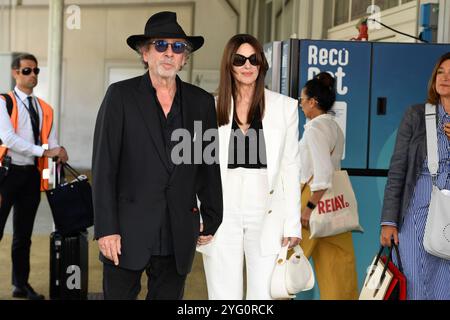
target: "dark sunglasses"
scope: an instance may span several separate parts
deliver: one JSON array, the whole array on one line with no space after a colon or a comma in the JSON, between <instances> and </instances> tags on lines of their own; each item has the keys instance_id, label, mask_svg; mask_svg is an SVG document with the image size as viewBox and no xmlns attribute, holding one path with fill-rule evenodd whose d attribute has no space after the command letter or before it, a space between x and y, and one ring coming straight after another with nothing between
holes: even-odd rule
<instances>
[{"instance_id":1,"label":"dark sunglasses","mask_svg":"<svg viewBox=\"0 0 450 320\"><path fill-rule=\"evenodd\" d=\"M24 75L30 75L32 71L36 75L38 75L40 72L40 68L36 67L37 68L32 68L26 67L21 70L21 73Z\"/></svg>"},{"instance_id":2,"label":"dark sunglasses","mask_svg":"<svg viewBox=\"0 0 450 320\"><path fill-rule=\"evenodd\" d=\"M167 50L169 45L171 46L172 50L175 54L181 54L185 52L188 48L189 47L187 43L181 41L177 41L172 43L170 43L164 40L156 40L149 43L154 45L156 50L157 51L161 53L166 51Z\"/></svg>"},{"instance_id":3,"label":"dark sunglasses","mask_svg":"<svg viewBox=\"0 0 450 320\"><path fill-rule=\"evenodd\" d=\"M245 64L248 59L250 63L250 64L254 66L258 66L260 64L257 58L256 54L253 54L248 57L235 53L233 56L232 64L235 66L239 67L244 65Z\"/></svg>"}]
</instances>

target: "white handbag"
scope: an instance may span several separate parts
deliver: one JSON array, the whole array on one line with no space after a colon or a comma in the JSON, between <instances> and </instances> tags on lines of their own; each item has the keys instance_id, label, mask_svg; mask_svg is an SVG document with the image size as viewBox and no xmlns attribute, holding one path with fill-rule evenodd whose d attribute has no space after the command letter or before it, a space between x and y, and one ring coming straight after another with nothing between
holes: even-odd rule
<instances>
[{"instance_id":1,"label":"white handbag","mask_svg":"<svg viewBox=\"0 0 450 320\"><path fill-rule=\"evenodd\" d=\"M450 260L450 190L441 190L437 187L436 182L438 167L438 150L437 141L436 118L436 106L430 104L426 104L425 115L427 139L427 146L428 166L433 182L431 197L425 229L423 241L424 249L429 253L435 256L445 259Z\"/></svg>"},{"instance_id":2,"label":"white handbag","mask_svg":"<svg viewBox=\"0 0 450 320\"><path fill-rule=\"evenodd\" d=\"M294 299L296 294L302 291L311 290L314 286L314 276L312 267L299 245L294 247L294 252L287 260L289 244L281 248L281 249L272 274L271 283L271 295L273 299Z\"/></svg>"},{"instance_id":3,"label":"white handbag","mask_svg":"<svg viewBox=\"0 0 450 320\"><path fill-rule=\"evenodd\" d=\"M309 220L310 232L310 238L317 238L331 236L350 231L357 231L364 232L359 223L358 207L356 199L350 180L346 171L341 170L333 172L332 187L328 188L312 212Z\"/></svg>"}]
</instances>

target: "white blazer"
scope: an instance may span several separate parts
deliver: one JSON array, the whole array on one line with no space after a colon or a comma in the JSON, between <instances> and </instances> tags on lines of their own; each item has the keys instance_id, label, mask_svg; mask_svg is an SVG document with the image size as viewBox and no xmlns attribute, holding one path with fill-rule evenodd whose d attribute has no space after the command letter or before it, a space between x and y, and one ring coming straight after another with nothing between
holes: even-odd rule
<instances>
[{"instance_id":1,"label":"white blazer","mask_svg":"<svg viewBox=\"0 0 450 320\"><path fill-rule=\"evenodd\" d=\"M299 134L298 127L298 104L296 100L266 89L265 94L265 114L262 122L264 137L266 145L267 171L269 190L266 213L261 232L260 247L262 255L278 254L281 247L282 237L301 237L300 210L300 163L298 138ZM219 127L219 157L223 192L226 192L228 165L229 142L232 128L233 102L229 124ZM207 255L214 255L214 242L223 236L220 226L210 244L197 246L197 251Z\"/></svg>"}]
</instances>

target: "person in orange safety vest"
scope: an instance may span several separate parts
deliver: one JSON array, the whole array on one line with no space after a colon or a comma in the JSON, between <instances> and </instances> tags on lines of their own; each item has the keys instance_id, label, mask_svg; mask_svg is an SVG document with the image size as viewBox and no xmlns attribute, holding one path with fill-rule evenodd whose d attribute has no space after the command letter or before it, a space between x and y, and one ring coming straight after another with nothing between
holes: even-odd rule
<instances>
[{"instance_id":1,"label":"person in orange safety vest","mask_svg":"<svg viewBox=\"0 0 450 320\"><path fill-rule=\"evenodd\" d=\"M28 282L30 270L30 255L31 239L35 217L40 201L41 191L47 190L49 177L48 158L58 158L57 162L65 162L69 159L66 150L57 144L53 115L53 109L44 101L33 94L33 89L37 86L39 70L37 60L32 54L21 54L12 61L12 75L16 82L15 88L9 93L0 95L0 162L7 156L11 158L11 164L8 170L8 174L2 182L0 186L1 203L0 208L0 242L3 237L3 233L7 219L12 207L14 208L12 251L12 271L13 297L40 300L45 297L35 291Z\"/></svg>"}]
</instances>

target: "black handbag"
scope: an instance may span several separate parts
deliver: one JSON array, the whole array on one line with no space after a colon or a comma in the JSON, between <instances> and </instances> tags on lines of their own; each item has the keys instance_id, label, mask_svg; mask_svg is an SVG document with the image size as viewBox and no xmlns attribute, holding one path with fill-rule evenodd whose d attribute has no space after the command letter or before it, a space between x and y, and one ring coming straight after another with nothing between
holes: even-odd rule
<instances>
[{"instance_id":1,"label":"black handbag","mask_svg":"<svg viewBox=\"0 0 450 320\"><path fill-rule=\"evenodd\" d=\"M87 178L85 175L81 175L74 169L68 163L60 165L62 175L64 175L64 169L67 169L75 178L72 182L62 183L61 174L55 174L56 184L56 188L46 191L47 196L55 224L56 230L63 235L69 235L80 232L93 225L93 213L92 190Z\"/></svg>"}]
</instances>

